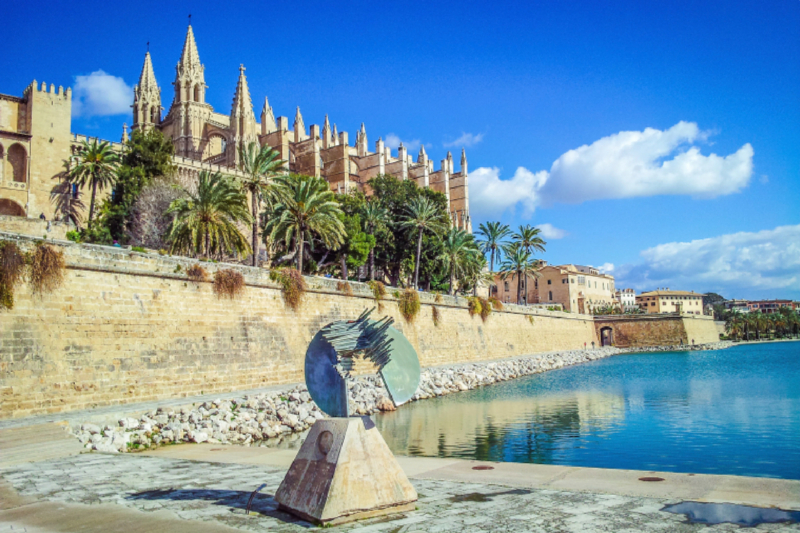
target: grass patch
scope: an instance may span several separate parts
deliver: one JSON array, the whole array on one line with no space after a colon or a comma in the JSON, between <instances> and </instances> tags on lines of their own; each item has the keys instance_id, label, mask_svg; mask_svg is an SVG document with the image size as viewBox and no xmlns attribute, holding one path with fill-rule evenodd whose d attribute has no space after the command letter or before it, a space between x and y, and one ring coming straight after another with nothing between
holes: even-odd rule
<instances>
[{"instance_id":1,"label":"grass patch","mask_svg":"<svg viewBox=\"0 0 800 533\"><path fill-rule=\"evenodd\" d=\"M138 246L132 246L131 249L133 251L143 253L147 253L147 251L144 247Z\"/></svg>"},{"instance_id":2,"label":"grass patch","mask_svg":"<svg viewBox=\"0 0 800 533\"><path fill-rule=\"evenodd\" d=\"M17 243L5 241L7 242L0 242L0 306L10 310L14 305L14 289L22 280L25 268L25 257L16 244Z\"/></svg>"},{"instance_id":3,"label":"grass patch","mask_svg":"<svg viewBox=\"0 0 800 533\"><path fill-rule=\"evenodd\" d=\"M341 280L337 284L337 290L347 296L353 296L353 291L352 287L349 282Z\"/></svg>"},{"instance_id":4,"label":"grass patch","mask_svg":"<svg viewBox=\"0 0 800 533\"><path fill-rule=\"evenodd\" d=\"M214 284L213 291L219 298L226 297L233 299L238 296L243 292L245 285L244 278L241 273L231 269L223 269L214 273Z\"/></svg>"},{"instance_id":5,"label":"grass patch","mask_svg":"<svg viewBox=\"0 0 800 533\"><path fill-rule=\"evenodd\" d=\"M401 313L408 323L412 323L419 312L421 307L419 295L418 291L412 288L406 288L400 295L398 299L398 306Z\"/></svg>"},{"instance_id":6,"label":"grass patch","mask_svg":"<svg viewBox=\"0 0 800 533\"><path fill-rule=\"evenodd\" d=\"M51 292L60 287L63 282L65 263L62 250L58 250L47 244L39 243L31 255L31 260L29 276L32 289L35 294L39 295Z\"/></svg>"},{"instance_id":7,"label":"grass patch","mask_svg":"<svg viewBox=\"0 0 800 533\"><path fill-rule=\"evenodd\" d=\"M492 297L488 299L488 301L492 306L494 310L499 311L503 311L504 307L503 303L496 297Z\"/></svg>"},{"instance_id":8,"label":"grass patch","mask_svg":"<svg viewBox=\"0 0 800 533\"><path fill-rule=\"evenodd\" d=\"M373 295L378 307L379 312L383 310L382 300L386 297L386 290L385 285L380 281L374 280L368 282L368 285L372 291Z\"/></svg>"},{"instance_id":9,"label":"grass patch","mask_svg":"<svg viewBox=\"0 0 800 533\"><path fill-rule=\"evenodd\" d=\"M270 279L279 283L282 287L282 294L285 304L292 309L296 311L300 306L302 302L303 296L306 291L306 286L305 281L302 275L297 269L291 268L278 268L270 271Z\"/></svg>"},{"instance_id":10,"label":"grass patch","mask_svg":"<svg viewBox=\"0 0 800 533\"><path fill-rule=\"evenodd\" d=\"M186 274L189 279L194 282L204 282L208 281L208 274L206 270L199 264L195 264L187 269Z\"/></svg>"}]
</instances>

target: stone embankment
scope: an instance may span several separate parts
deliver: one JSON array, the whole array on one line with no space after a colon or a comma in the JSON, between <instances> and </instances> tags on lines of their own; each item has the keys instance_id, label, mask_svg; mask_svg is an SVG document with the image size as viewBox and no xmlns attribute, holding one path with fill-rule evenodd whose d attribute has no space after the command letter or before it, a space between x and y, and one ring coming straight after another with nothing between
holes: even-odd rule
<instances>
[{"instance_id":1,"label":"stone embankment","mask_svg":"<svg viewBox=\"0 0 800 533\"><path fill-rule=\"evenodd\" d=\"M252 445L270 439L290 437L306 430L317 420L325 417L313 401L304 385L298 385L284 390L232 399L217 400L178 409L159 408L136 418L121 418L116 426L107 425L85 424L72 428L72 432L88 450L114 453L144 449L165 444L184 442L201 442ZM609 347L587 350L578 350L554 352L491 362L469 363L423 369L418 390L412 401L420 400L473 389L529 375L604 358L622 353L719 349L731 346L730 341L703 345L620 349ZM395 409L387 394L380 376L359 376L350 383L351 412L362 416Z\"/></svg>"}]
</instances>

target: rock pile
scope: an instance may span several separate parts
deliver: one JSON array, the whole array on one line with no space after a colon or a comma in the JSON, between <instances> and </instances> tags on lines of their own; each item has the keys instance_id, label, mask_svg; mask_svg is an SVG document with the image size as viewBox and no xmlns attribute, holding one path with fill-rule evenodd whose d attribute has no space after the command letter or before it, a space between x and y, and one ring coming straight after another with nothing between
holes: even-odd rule
<instances>
[{"instance_id":1,"label":"rock pile","mask_svg":"<svg viewBox=\"0 0 800 533\"><path fill-rule=\"evenodd\" d=\"M221 399L178 409L160 407L137 418L121 418L116 425L83 424L72 428L73 434L90 450L116 453L181 442L201 442L252 445L270 439L294 436L306 430L317 420L325 416L314 403L305 387L299 385L285 390L258 394L237 399ZM422 373L419 388L412 401L420 400L468 390L533 374L595 360L625 352L719 349L726 347L731 343L717 343L703 346L683 346L622 349L607 347L591 350L562 351L498 361L469 363L424 369ZM379 376L362 376L350 381L351 412L361 416L395 409Z\"/></svg>"}]
</instances>

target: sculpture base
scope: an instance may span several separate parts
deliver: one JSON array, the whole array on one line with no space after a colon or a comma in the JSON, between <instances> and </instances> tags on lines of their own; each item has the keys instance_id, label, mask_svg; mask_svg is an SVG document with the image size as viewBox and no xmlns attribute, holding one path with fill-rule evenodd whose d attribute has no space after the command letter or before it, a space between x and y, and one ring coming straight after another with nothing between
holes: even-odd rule
<instances>
[{"instance_id":1,"label":"sculpture base","mask_svg":"<svg viewBox=\"0 0 800 533\"><path fill-rule=\"evenodd\" d=\"M367 417L322 419L315 423L275 495L280 508L304 519L319 524L338 524L354 520L413 510L417 499L416 492L372 421Z\"/></svg>"}]
</instances>

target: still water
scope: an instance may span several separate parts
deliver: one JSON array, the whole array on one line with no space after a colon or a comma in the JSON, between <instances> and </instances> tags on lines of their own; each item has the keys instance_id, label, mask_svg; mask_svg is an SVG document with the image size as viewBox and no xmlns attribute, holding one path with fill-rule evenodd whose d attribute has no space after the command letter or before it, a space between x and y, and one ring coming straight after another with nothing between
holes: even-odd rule
<instances>
[{"instance_id":1,"label":"still water","mask_svg":"<svg viewBox=\"0 0 800 533\"><path fill-rule=\"evenodd\" d=\"M578 366L553 371L479 389L408 404L393 412L374 416L375 422L395 454L610 468L738 475L800 479L800 342L737 346L726 350L622 355Z\"/></svg>"}]
</instances>

